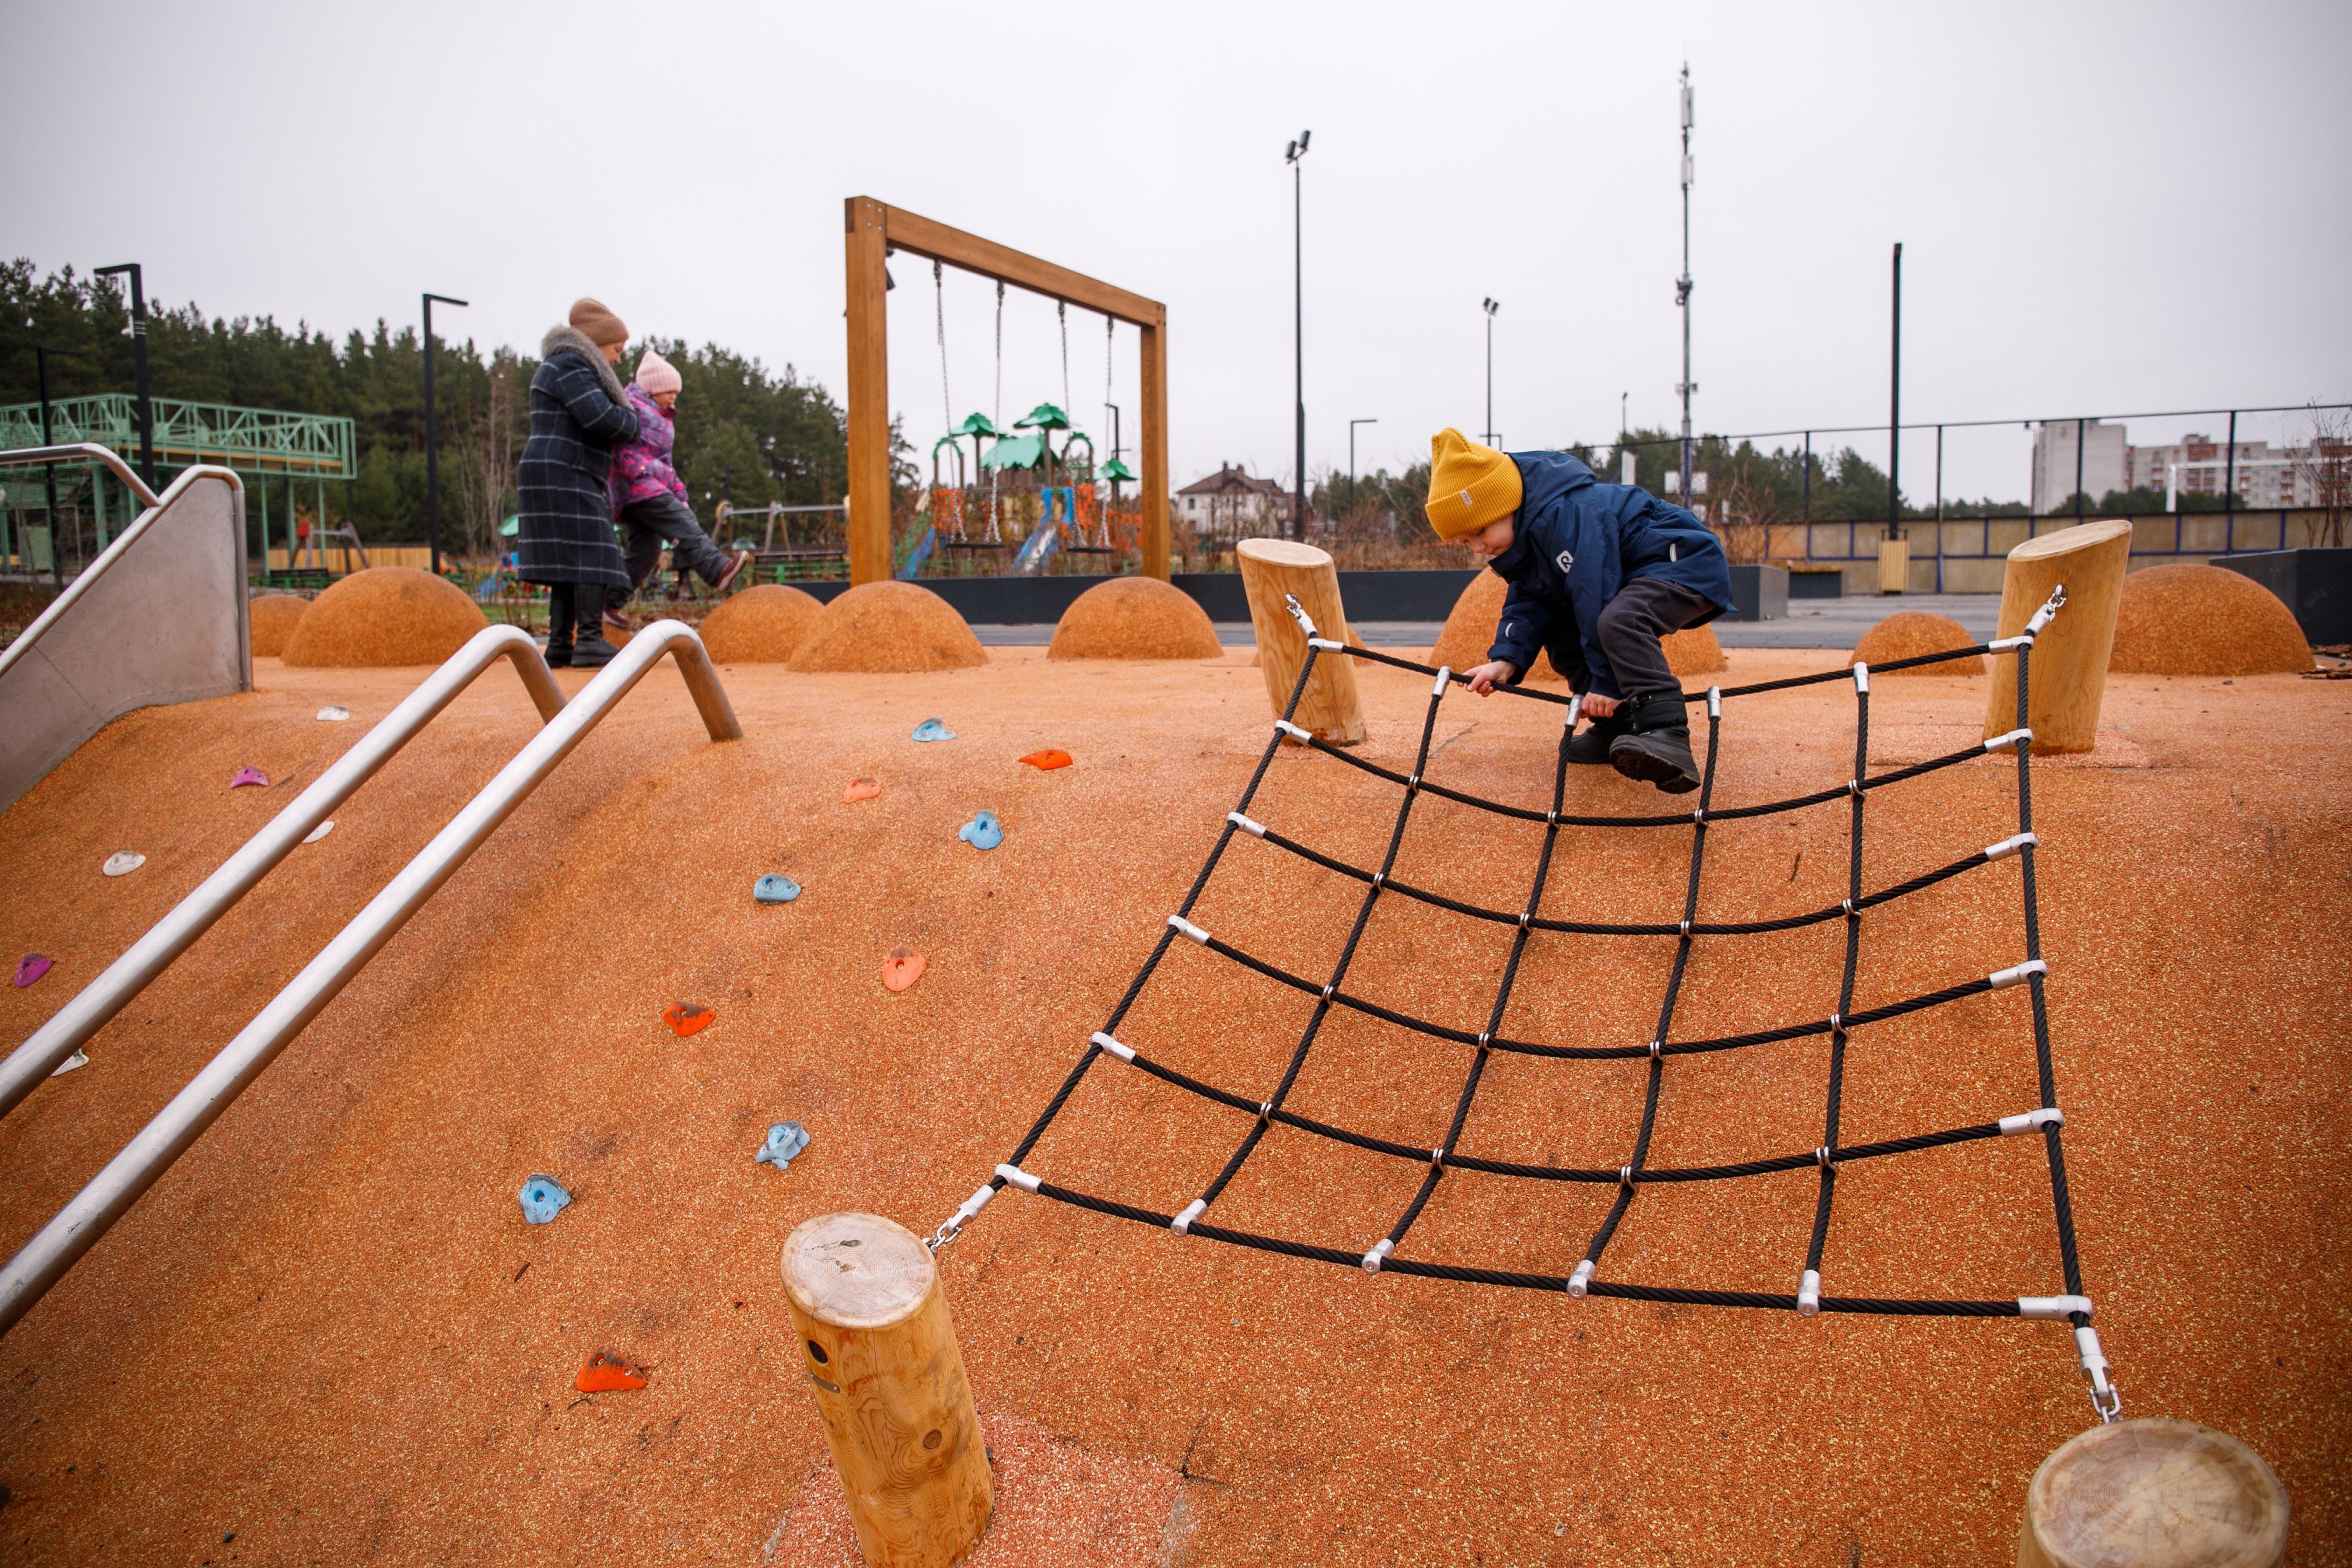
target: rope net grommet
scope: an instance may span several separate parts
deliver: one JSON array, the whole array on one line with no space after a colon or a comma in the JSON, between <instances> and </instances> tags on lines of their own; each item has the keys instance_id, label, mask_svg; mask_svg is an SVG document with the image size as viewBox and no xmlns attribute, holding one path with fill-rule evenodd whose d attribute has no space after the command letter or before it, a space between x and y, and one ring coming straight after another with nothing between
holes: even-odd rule
<instances>
[{"instance_id":1,"label":"rope net grommet","mask_svg":"<svg viewBox=\"0 0 2352 1568\"><path fill-rule=\"evenodd\" d=\"M1450 666L1441 666L1433 686L1432 698L1443 698L1453 680L1453 672Z\"/></svg>"},{"instance_id":2,"label":"rope net grommet","mask_svg":"<svg viewBox=\"0 0 2352 1568\"><path fill-rule=\"evenodd\" d=\"M1684 919L1679 923L1678 931L1681 937L1688 938L1691 934L1693 921L1688 919Z\"/></svg>"},{"instance_id":3,"label":"rope net grommet","mask_svg":"<svg viewBox=\"0 0 2352 1568\"><path fill-rule=\"evenodd\" d=\"M1858 779L1850 778L1847 786L1847 792L1850 795L1860 796L1864 792L1863 783Z\"/></svg>"},{"instance_id":4,"label":"rope net grommet","mask_svg":"<svg viewBox=\"0 0 2352 1568\"><path fill-rule=\"evenodd\" d=\"M1311 647L1329 652L1344 652L1346 645L1318 637L1310 637L1307 640Z\"/></svg>"},{"instance_id":5,"label":"rope net grommet","mask_svg":"<svg viewBox=\"0 0 2352 1568\"><path fill-rule=\"evenodd\" d=\"M2063 1128L2065 1124L2064 1113L2059 1107L2044 1107L1999 1119L1997 1125L2002 1136L2014 1136L2041 1130L2045 1127Z\"/></svg>"},{"instance_id":6,"label":"rope net grommet","mask_svg":"<svg viewBox=\"0 0 2352 1568\"><path fill-rule=\"evenodd\" d=\"M1279 719L1275 721L1275 726L1278 732L1285 734L1302 743L1311 742L1314 738L1311 732L1286 719Z\"/></svg>"},{"instance_id":7,"label":"rope net grommet","mask_svg":"<svg viewBox=\"0 0 2352 1568\"><path fill-rule=\"evenodd\" d=\"M1133 1063L1136 1054L1133 1049L1108 1034L1097 1031L1090 1037L1092 1043L1123 1062Z\"/></svg>"},{"instance_id":8,"label":"rope net grommet","mask_svg":"<svg viewBox=\"0 0 2352 1568\"><path fill-rule=\"evenodd\" d=\"M1336 987L1334 984L1327 984L1321 988L1320 994L1321 999L1327 1002L1332 999Z\"/></svg>"},{"instance_id":9,"label":"rope net grommet","mask_svg":"<svg viewBox=\"0 0 2352 1568\"><path fill-rule=\"evenodd\" d=\"M1589 1285L1594 1274L1595 1264L1588 1258L1580 1262L1570 1277L1567 1288L1569 1296L1580 1300L1586 1297Z\"/></svg>"},{"instance_id":10,"label":"rope net grommet","mask_svg":"<svg viewBox=\"0 0 2352 1568\"><path fill-rule=\"evenodd\" d=\"M1196 1198L1182 1211L1171 1220L1170 1229L1180 1236L1188 1235L1192 1224L1204 1213L1208 1205L1205 1199Z\"/></svg>"},{"instance_id":11,"label":"rope net grommet","mask_svg":"<svg viewBox=\"0 0 2352 1568\"><path fill-rule=\"evenodd\" d=\"M1266 831L1265 826L1237 810L1227 814L1227 821L1234 827L1255 837L1265 838Z\"/></svg>"},{"instance_id":12,"label":"rope net grommet","mask_svg":"<svg viewBox=\"0 0 2352 1568\"><path fill-rule=\"evenodd\" d=\"M1987 753L1994 753L2031 745L2034 733L2029 728L2021 728L1985 740L1982 748Z\"/></svg>"},{"instance_id":13,"label":"rope net grommet","mask_svg":"<svg viewBox=\"0 0 2352 1568\"><path fill-rule=\"evenodd\" d=\"M1619 1179L1621 1188L1631 1189L1635 1186L1634 1171L1631 1164L1620 1167Z\"/></svg>"},{"instance_id":14,"label":"rope net grommet","mask_svg":"<svg viewBox=\"0 0 2352 1568\"><path fill-rule=\"evenodd\" d=\"M1387 874L1385 870L1373 873L1370 885L1376 889L1384 889L1387 881Z\"/></svg>"},{"instance_id":15,"label":"rope net grommet","mask_svg":"<svg viewBox=\"0 0 2352 1568\"><path fill-rule=\"evenodd\" d=\"M1257 1120L1263 1122L1270 1122L1275 1110L1274 1101L1269 1100L1261 1103L1257 1112Z\"/></svg>"},{"instance_id":16,"label":"rope net grommet","mask_svg":"<svg viewBox=\"0 0 2352 1568\"><path fill-rule=\"evenodd\" d=\"M1867 694L1869 688L1869 670L1866 663L1858 661L1852 667L1854 685L1858 695Z\"/></svg>"},{"instance_id":17,"label":"rope net grommet","mask_svg":"<svg viewBox=\"0 0 2352 1568\"><path fill-rule=\"evenodd\" d=\"M2017 854L2026 847L2038 847L2041 842L2037 834L2028 831L1987 847L1983 853L1988 862L1997 861Z\"/></svg>"},{"instance_id":18,"label":"rope net grommet","mask_svg":"<svg viewBox=\"0 0 2352 1568\"><path fill-rule=\"evenodd\" d=\"M1647 1054L1654 1058L1662 1058L1663 1051L1661 1039L1654 1039L1647 1044Z\"/></svg>"},{"instance_id":19,"label":"rope net grommet","mask_svg":"<svg viewBox=\"0 0 2352 1568\"><path fill-rule=\"evenodd\" d=\"M1444 1147L1431 1149L1430 1163L1433 1167L1443 1169L1446 1151Z\"/></svg>"},{"instance_id":20,"label":"rope net grommet","mask_svg":"<svg viewBox=\"0 0 2352 1568\"><path fill-rule=\"evenodd\" d=\"M1801 1316L1811 1318L1819 1315L1821 1305L1821 1277L1818 1270L1808 1268L1801 1275L1797 1298L1797 1310Z\"/></svg>"},{"instance_id":21,"label":"rope net grommet","mask_svg":"<svg viewBox=\"0 0 2352 1568\"><path fill-rule=\"evenodd\" d=\"M2018 1299L2018 1313L2021 1318L2046 1321L2068 1321L2079 1313L2087 1323L2094 1317L2094 1306L2090 1297L2080 1295L2062 1295L2051 1297L2022 1297Z\"/></svg>"},{"instance_id":22,"label":"rope net grommet","mask_svg":"<svg viewBox=\"0 0 2352 1568\"><path fill-rule=\"evenodd\" d=\"M1710 687L1706 693L1708 715L1711 719L1718 719L1721 714L1722 694L1720 687Z\"/></svg>"},{"instance_id":23,"label":"rope net grommet","mask_svg":"<svg viewBox=\"0 0 2352 1568\"><path fill-rule=\"evenodd\" d=\"M1394 1242L1388 1238L1383 1238L1363 1255L1360 1267L1367 1275L1375 1276L1381 1272L1382 1262L1394 1251Z\"/></svg>"},{"instance_id":24,"label":"rope net grommet","mask_svg":"<svg viewBox=\"0 0 2352 1568\"><path fill-rule=\"evenodd\" d=\"M1168 919L1168 924L1181 934L1199 945L1207 946L1211 939L1208 931L1180 916L1171 914Z\"/></svg>"},{"instance_id":25,"label":"rope net grommet","mask_svg":"<svg viewBox=\"0 0 2352 1568\"><path fill-rule=\"evenodd\" d=\"M1832 1164L1834 1158L1833 1151L1825 1144L1815 1149L1814 1155L1817 1165L1826 1169Z\"/></svg>"},{"instance_id":26,"label":"rope net grommet","mask_svg":"<svg viewBox=\"0 0 2352 1568\"><path fill-rule=\"evenodd\" d=\"M1010 1184L1030 1194L1036 1194L1041 1186L1040 1179L1014 1165L1001 1163L996 1167L995 1174Z\"/></svg>"},{"instance_id":27,"label":"rope net grommet","mask_svg":"<svg viewBox=\"0 0 2352 1568\"><path fill-rule=\"evenodd\" d=\"M2012 987L2037 974L2047 976L2048 969L2046 963L2040 959L2032 959L2020 964L1995 973L1988 977L1990 987L1996 990Z\"/></svg>"},{"instance_id":28,"label":"rope net grommet","mask_svg":"<svg viewBox=\"0 0 2352 1568\"><path fill-rule=\"evenodd\" d=\"M1493 1038L1492 1032L1481 1032L1477 1038L1477 1047L1482 1051L1486 1051L1490 1046Z\"/></svg>"}]
</instances>

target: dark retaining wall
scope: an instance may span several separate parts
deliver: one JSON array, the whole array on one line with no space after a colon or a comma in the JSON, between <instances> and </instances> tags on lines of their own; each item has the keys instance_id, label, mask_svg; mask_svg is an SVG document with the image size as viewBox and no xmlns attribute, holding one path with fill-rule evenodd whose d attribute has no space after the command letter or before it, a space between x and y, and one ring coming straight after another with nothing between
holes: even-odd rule
<instances>
[{"instance_id":1,"label":"dark retaining wall","mask_svg":"<svg viewBox=\"0 0 2352 1568\"><path fill-rule=\"evenodd\" d=\"M2210 564L2244 574L2275 594L2294 614L2309 644L2330 647L2352 641L2352 548L2310 548L2213 556Z\"/></svg>"},{"instance_id":2,"label":"dark retaining wall","mask_svg":"<svg viewBox=\"0 0 2352 1568\"><path fill-rule=\"evenodd\" d=\"M1080 593L1110 579L1100 575L930 578L917 583L944 597L969 623L985 625L1054 624ZM1444 621L1475 572L1465 570L1396 570L1339 573L1342 599L1351 621ZM1237 623L1250 618L1239 573L1173 574L1173 584L1198 602L1213 621ZM845 580L793 583L821 601L829 601L850 587Z\"/></svg>"}]
</instances>

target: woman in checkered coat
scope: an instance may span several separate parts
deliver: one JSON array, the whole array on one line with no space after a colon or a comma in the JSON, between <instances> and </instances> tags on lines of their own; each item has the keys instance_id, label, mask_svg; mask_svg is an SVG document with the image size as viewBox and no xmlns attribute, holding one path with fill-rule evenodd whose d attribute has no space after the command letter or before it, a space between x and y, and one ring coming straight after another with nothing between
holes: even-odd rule
<instances>
[{"instance_id":1,"label":"woman in checkered coat","mask_svg":"<svg viewBox=\"0 0 2352 1568\"><path fill-rule=\"evenodd\" d=\"M529 387L530 433L520 460L519 577L550 586L551 614L547 657L553 667L601 668L619 651L601 635L605 587L629 588L630 581L614 531L607 478L614 448L637 437L639 423L613 369L629 335L622 321L593 299L582 299L572 308L569 324L551 330L541 344L541 363Z\"/></svg>"}]
</instances>

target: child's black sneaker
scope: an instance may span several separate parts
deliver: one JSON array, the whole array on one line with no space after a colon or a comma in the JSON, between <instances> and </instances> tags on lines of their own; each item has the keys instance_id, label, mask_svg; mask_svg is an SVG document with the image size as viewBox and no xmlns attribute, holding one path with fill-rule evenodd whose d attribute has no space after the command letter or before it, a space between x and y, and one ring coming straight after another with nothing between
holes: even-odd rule
<instances>
[{"instance_id":1,"label":"child's black sneaker","mask_svg":"<svg viewBox=\"0 0 2352 1568\"><path fill-rule=\"evenodd\" d=\"M1633 730L1612 742L1608 760L1622 775L1655 784L1662 792L1679 795L1697 789L1701 779L1691 748L1685 701L1680 693L1648 698L1629 705Z\"/></svg>"},{"instance_id":2,"label":"child's black sneaker","mask_svg":"<svg viewBox=\"0 0 2352 1568\"><path fill-rule=\"evenodd\" d=\"M1583 765L1603 765L1612 763L1612 746L1616 740L1632 732L1632 723L1622 710L1609 718L1591 720L1587 728L1567 742L1566 755L1569 763Z\"/></svg>"}]
</instances>

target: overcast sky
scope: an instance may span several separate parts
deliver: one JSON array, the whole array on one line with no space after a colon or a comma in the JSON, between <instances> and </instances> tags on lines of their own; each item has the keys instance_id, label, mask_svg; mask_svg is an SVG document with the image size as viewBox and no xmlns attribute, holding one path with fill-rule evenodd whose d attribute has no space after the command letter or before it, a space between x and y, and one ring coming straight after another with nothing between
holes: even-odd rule
<instances>
[{"instance_id":1,"label":"overcast sky","mask_svg":"<svg viewBox=\"0 0 2352 1568\"><path fill-rule=\"evenodd\" d=\"M1611 438L1624 393L1635 425L1677 419L1679 225L1675 73L1687 58L1697 93L1693 235L1698 426L1719 432L1885 420L1889 246L1904 241L1906 419L2015 418L2352 398L2350 5L1901 5L922 6L684 4L59 5L5 0L9 89L0 97L0 248L47 268L142 260L152 298L331 329L413 321L425 288L473 301L439 318L450 334L530 347L579 293L600 296L638 331L719 342L844 390L842 198L865 193L1164 300L1171 315L1171 458L1179 484L1228 458L1281 477L1291 468L1292 185L1284 143L1311 127L1304 182L1308 466L1346 466L1349 419L1360 418L1359 465L1402 467L1441 425L1485 426L1484 296L1495 296L1494 426L1514 447ZM991 287L951 276L945 299L953 415L1065 399L1053 306L1011 297L998 405ZM943 425L929 268L902 256L891 300L891 402L923 448ZM2022 497L2028 437L2017 427L1950 437L1947 490ZM1068 397L1079 424L1100 431L1106 360L1102 319L1071 312ZM1135 342L1119 329L1114 384L1133 438ZM1925 493L1934 441L1906 437L1906 493ZM2135 441L2221 423L2137 420Z\"/></svg>"}]
</instances>

